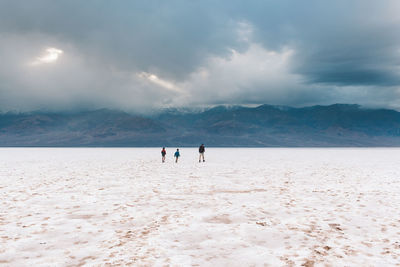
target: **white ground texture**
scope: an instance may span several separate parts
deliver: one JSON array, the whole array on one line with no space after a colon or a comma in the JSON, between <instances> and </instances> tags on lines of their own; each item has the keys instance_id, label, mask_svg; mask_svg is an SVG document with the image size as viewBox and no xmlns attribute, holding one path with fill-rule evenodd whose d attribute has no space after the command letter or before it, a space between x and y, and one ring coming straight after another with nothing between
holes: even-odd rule
<instances>
[{"instance_id":1,"label":"white ground texture","mask_svg":"<svg viewBox=\"0 0 400 267\"><path fill-rule=\"evenodd\" d=\"M264 149L206 148L206 163L198 163L198 153L196 148L182 148L180 162L174 163L172 156L175 148L168 148L167 163L161 164L160 148L0 148L0 266L283 266L400 266L400 149Z\"/></svg>"}]
</instances>

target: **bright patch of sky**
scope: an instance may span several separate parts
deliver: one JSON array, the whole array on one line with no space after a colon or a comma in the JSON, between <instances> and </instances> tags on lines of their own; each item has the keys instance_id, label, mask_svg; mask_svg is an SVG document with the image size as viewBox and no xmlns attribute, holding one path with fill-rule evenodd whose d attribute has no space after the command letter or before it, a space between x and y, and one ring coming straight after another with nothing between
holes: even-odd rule
<instances>
[{"instance_id":1,"label":"bright patch of sky","mask_svg":"<svg viewBox=\"0 0 400 267\"><path fill-rule=\"evenodd\" d=\"M145 72L142 72L137 74L138 77L145 80L150 82L161 87L169 90L178 92L182 92L182 90L172 82L159 78L157 75Z\"/></svg>"},{"instance_id":2,"label":"bright patch of sky","mask_svg":"<svg viewBox=\"0 0 400 267\"><path fill-rule=\"evenodd\" d=\"M31 65L39 65L51 63L56 62L63 53L64 52L60 49L50 47L50 48L45 49L44 53L31 62Z\"/></svg>"}]
</instances>

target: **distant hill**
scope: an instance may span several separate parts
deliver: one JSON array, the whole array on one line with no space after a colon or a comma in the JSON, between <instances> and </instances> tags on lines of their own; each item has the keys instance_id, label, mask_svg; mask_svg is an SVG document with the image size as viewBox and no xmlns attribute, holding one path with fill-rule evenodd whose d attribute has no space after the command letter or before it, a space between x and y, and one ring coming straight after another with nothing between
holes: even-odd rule
<instances>
[{"instance_id":1,"label":"distant hill","mask_svg":"<svg viewBox=\"0 0 400 267\"><path fill-rule=\"evenodd\" d=\"M211 146L223 146L268 147L289 146L293 147L304 146L318 147L323 146L400 146L400 113L394 110L382 109L368 109L356 105L338 104L327 106L315 106L298 108L263 105L253 108L238 106L229 107L219 106L202 111L193 112L170 109L154 115L145 117L120 111L103 109L99 110L73 113L55 113L37 112L16 114L12 113L0 114L0 146L197 146L201 143Z\"/></svg>"}]
</instances>

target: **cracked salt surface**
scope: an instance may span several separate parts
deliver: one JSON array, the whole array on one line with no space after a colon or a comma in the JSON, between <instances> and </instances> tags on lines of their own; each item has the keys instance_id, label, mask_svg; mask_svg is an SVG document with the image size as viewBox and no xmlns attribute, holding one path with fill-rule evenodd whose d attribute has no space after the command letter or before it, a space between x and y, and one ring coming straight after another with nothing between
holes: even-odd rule
<instances>
[{"instance_id":1,"label":"cracked salt surface","mask_svg":"<svg viewBox=\"0 0 400 267\"><path fill-rule=\"evenodd\" d=\"M278 149L206 148L206 163L198 163L197 148L182 148L180 163L174 163L172 156L175 148L167 149L167 163L161 164L160 148L0 148L0 265L5 266L105 266L109 265L234 266L328 265L341 266L400 266L400 149Z\"/></svg>"}]
</instances>

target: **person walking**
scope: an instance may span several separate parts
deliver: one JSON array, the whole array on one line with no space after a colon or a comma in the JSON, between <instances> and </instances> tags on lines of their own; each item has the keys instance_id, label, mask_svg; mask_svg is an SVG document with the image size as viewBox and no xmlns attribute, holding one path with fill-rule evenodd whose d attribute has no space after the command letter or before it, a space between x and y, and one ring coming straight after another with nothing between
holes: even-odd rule
<instances>
[{"instance_id":1,"label":"person walking","mask_svg":"<svg viewBox=\"0 0 400 267\"><path fill-rule=\"evenodd\" d=\"M175 159L176 158L175 162L177 163L178 161L179 156L180 158L180 154L179 149L177 149L174 155Z\"/></svg>"},{"instance_id":2,"label":"person walking","mask_svg":"<svg viewBox=\"0 0 400 267\"><path fill-rule=\"evenodd\" d=\"M199 148L199 161L200 163L202 159L203 161L204 163L205 161L204 155L205 149L205 148L204 144L201 144Z\"/></svg>"},{"instance_id":3,"label":"person walking","mask_svg":"<svg viewBox=\"0 0 400 267\"><path fill-rule=\"evenodd\" d=\"M162 163L166 162L165 161L166 155L166 151L164 146L161 151L162 159Z\"/></svg>"}]
</instances>

